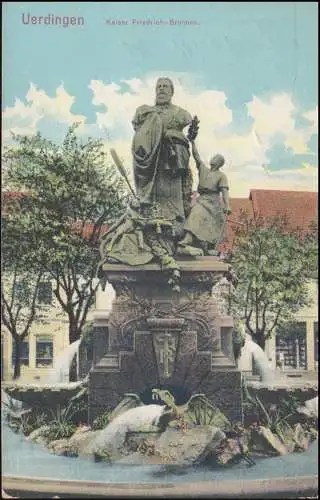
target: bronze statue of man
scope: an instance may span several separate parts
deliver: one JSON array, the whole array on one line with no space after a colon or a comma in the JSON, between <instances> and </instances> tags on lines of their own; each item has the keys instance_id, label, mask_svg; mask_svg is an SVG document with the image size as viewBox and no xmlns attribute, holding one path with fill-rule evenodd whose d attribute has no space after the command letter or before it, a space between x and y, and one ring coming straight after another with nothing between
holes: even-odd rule
<instances>
[{"instance_id":1,"label":"bronze statue of man","mask_svg":"<svg viewBox=\"0 0 320 500\"><path fill-rule=\"evenodd\" d=\"M199 179L198 190L199 196L195 204L192 208L184 227L185 234L183 240L179 242L177 250L178 254L192 255L203 254L203 251L209 255L213 255L217 254L216 248L223 238L224 232L226 215L232 212L229 205L228 182L226 175L219 170L225 163L224 157L218 154L212 157L209 169L201 159L198 151L194 142L192 142L192 153L194 157L199 174ZM222 196L223 206L221 203L221 194ZM201 248L200 252L196 250Z\"/></svg>"},{"instance_id":2,"label":"bronze statue of man","mask_svg":"<svg viewBox=\"0 0 320 500\"><path fill-rule=\"evenodd\" d=\"M188 140L183 133L183 129L192 122L192 117L187 111L171 103L174 92L173 82L168 78L159 78L156 85L156 98L154 106L144 105L138 107L132 122L135 132L132 144L133 164L136 193L146 214L152 215L152 210L156 212L156 216L171 220L176 232L182 234L183 223L190 210L192 183L192 179L189 164L190 153Z\"/></svg>"}]
</instances>

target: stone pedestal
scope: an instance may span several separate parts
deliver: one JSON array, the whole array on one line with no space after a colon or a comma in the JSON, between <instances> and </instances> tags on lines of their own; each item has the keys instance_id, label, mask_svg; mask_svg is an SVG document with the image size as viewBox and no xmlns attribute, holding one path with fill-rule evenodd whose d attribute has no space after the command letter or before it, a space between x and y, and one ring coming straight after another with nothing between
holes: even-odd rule
<instances>
[{"instance_id":1,"label":"stone pedestal","mask_svg":"<svg viewBox=\"0 0 320 500\"><path fill-rule=\"evenodd\" d=\"M164 388L181 390L188 395L203 393L211 400L232 420L241 420L241 391L240 372L236 369L232 356L231 335L221 338L221 331L230 332L232 327L232 318L219 315L216 299L211 295L212 286L228 272L228 265L213 257L200 257L178 261L181 271L181 293L173 292L168 282L170 275L168 271L163 271L156 263L132 268L121 264L105 264L103 270L117 293L109 320L107 345L98 347L104 354L91 371L89 379L89 422L104 410L115 407L126 393L135 393L140 395L153 388Z\"/></svg>"}]
</instances>

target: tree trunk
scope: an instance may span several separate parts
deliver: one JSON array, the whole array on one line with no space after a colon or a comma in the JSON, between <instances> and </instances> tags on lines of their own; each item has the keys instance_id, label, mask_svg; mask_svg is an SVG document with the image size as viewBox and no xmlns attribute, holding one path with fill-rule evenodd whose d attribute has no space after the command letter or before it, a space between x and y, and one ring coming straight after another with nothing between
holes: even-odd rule
<instances>
[{"instance_id":1,"label":"tree trunk","mask_svg":"<svg viewBox=\"0 0 320 500\"><path fill-rule=\"evenodd\" d=\"M14 364L14 368L13 379L15 380L21 376L21 359L20 361L21 353L21 340L19 339L14 339L13 341L15 344L15 351Z\"/></svg>"},{"instance_id":2,"label":"tree trunk","mask_svg":"<svg viewBox=\"0 0 320 500\"><path fill-rule=\"evenodd\" d=\"M263 351L265 350L266 340L266 339L263 333L257 333L253 335L252 336L253 341L257 343L262 349Z\"/></svg>"},{"instance_id":3,"label":"tree trunk","mask_svg":"<svg viewBox=\"0 0 320 500\"><path fill-rule=\"evenodd\" d=\"M69 327L69 342L70 344L76 341L80 338L80 332L76 323L71 321L70 320ZM77 364L78 360L77 359L77 355L75 355L71 364L69 372L69 381L72 382L77 381Z\"/></svg>"},{"instance_id":4,"label":"tree trunk","mask_svg":"<svg viewBox=\"0 0 320 500\"><path fill-rule=\"evenodd\" d=\"M69 342L70 344L74 342L80 338L80 332L78 328L78 325L73 321L69 319Z\"/></svg>"}]
</instances>

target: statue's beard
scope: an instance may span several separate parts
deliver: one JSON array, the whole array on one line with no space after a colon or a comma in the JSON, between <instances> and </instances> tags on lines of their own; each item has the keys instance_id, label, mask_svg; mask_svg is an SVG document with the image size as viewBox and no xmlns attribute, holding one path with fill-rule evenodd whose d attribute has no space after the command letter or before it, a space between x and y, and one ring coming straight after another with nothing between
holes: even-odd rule
<instances>
[{"instance_id":1,"label":"statue's beard","mask_svg":"<svg viewBox=\"0 0 320 500\"><path fill-rule=\"evenodd\" d=\"M169 104L171 101L171 96L169 96L165 94L161 94L156 96L156 104Z\"/></svg>"}]
</instances>

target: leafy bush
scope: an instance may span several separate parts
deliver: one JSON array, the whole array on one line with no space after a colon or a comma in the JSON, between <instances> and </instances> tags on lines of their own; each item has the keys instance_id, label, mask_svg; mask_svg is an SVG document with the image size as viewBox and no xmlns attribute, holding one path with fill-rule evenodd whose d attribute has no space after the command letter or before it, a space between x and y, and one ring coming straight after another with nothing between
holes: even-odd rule
<instances>
[{"instance_id":1,"label":"leafy bush","mask_svg":"<svg viewBox=\"0 0 320 500\"><path fill-rule=\"evenodd\" d=\"M108 425L110 418L111 412L108 410L102 414L97 417L93 422L91 427L93 431L97 430L100 430L104 428Z\"/></svg>"},{"instance_id":2,"label":"leafy bush","mask_svg":"<svg viewBox=\"0 0 320 500\"><path fill-rule=\"evenodd\" d=\"M15 432L21 432L26 436L30 434L36 429L46 424L47 420L46 414L44 412L34 409L27 412L16 415L11 415L8 421L9 427Z\"/></svg>"},{"instance_id":3,"label":"leafy bush","mask_svg":"<svg viewBox=\"0 0 320 500\"><path fill-rule=\"evenodd\" d=\"M26 435L28 435L35 430L41 427L46 424L46 414L43 412L39 412L35 411L22 416L20 430Z\"/></svg>"},{"instance_id":4,"label":"leafy bush","mask_svg":"<svg viewBox=\"0 0 320 500\"><path fill-rule=\"evenodd\" d=\"M55 440L68 438L72 436L76 430L76 426L72 423L67 421L53 421L48 424L49 427L48 430L44 431L43 436L44 437L48 439L48 441L53 441Z\"/></svg>"},{"instance_id":5,"label":"leafy bush","mask_svg":"<svg viewBox=\"0 0 320 500\"><path fill-rule=\"evenodd\" d=\"M288 412L288 408L291 408L287 404L283 407L274 405L270 405L269 410L267 409L256 395L256 400L263 413L262 422L285 443L287 437L293 436L293 431L291 427L287 422L288 418L293 414Z\"/></svg>"}]
</instances>

